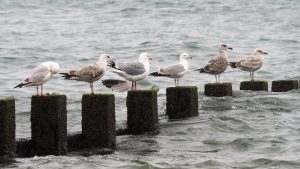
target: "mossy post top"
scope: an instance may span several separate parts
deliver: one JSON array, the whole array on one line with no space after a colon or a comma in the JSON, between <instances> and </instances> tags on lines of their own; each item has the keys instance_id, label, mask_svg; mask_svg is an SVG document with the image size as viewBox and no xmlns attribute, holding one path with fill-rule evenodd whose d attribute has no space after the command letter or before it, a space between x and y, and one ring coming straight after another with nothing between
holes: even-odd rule
<instances>
[{"instance_id":1,"label":"mossy post top","mask_svg":"<svg viewBox=\"0 0 300 169\"><path fill-rule=\"evenodd\" d=\"M48 94L46 95L33 95L32 98L38 98L36 97L41 98L46 98L47 97L49 98L52 97L50 98L54 97L52 98L59 97L66 97L66 95L60 94Z\"/></svg>"},{"instance_id":2,"label":"mossy post top","mask_svg":"<svg viewBox=\"0 0 300 169\"><path fill-rule=\"evenodd\" d=\"M167 90L172 90L181 89L185 89L196 90L199 88L196 86L178 86L176 87L168 87Z\"/></svg>"},{"instance_id":3,"label":"mossy post top","mask_svg":"<svg viewBox=\"0 0 300 169\"><path fill-rule=\"evenodd\" d=\"M0 102L5 102L14 101L16 100L12 97L0 97Z\"/></svg>"},{"instance_id":4,"label":"mossy post top","mask_svg":"<svg viewBox=\"0 0 300 169\"><path fill-rule=\"evenodd\" d=\"M223 82L221 83L208 83L204 85L211 86L227 86L232 84L228 82Z\"/></svg>"},{"instance_id":5,"label":"mossy post top","mask_svg":"<svg viewBox=\"0 0 300 169\"><path fill-rule=\"evenodd\" d=\"M92 96L96 97L100 97L99 96L103 97L107 96L108 97L114 97L114 94L112 93L99 93L97 94L84 94L81 96L86 97L94 97Z\"/></svg>"},{"instance_id":6,"label":"mossy post top","mask_svg":"<svg viewBox=\"0 0 300 169\"><path fill-rule=\"evenodd\" d=\"M129 94L143 93L149 93L157 95L157 90L129 90L128 93Z\"/></svg>"}]
</instances>

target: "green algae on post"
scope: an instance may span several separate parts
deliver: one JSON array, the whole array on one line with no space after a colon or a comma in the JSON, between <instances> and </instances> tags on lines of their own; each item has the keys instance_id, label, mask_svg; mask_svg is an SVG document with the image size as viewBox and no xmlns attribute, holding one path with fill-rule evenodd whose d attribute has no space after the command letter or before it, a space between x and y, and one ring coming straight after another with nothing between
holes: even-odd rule
<instances>
[{"instance_id":1,"label":"green algae on post","mask_svg":"<svg viewBox=\"0 0 300 169\"><path fill-rule=\"evenodd\" d=\"M228 96L232 96L232 87L231 83L207 83L209 84L205 84L205 94L206 96L219 97Z\"/></svg>"},{"instance_id":2,"label":"green algae on post","mask_svg":"<svg viewBox=\"0 0 300 169\"><path fill-rule=\"evenodd\" d=\"M240 90L244 90L259 91L268 91L268 82L266 81L244 81L240 83Z\"/></svg>"},{"instance_id":3,"label":"green algae on post","mask_svg":"<svg viewBox=\"0 0 300 169\"><path fill-rule=\"evenodd\" d=\"M127 108L127 120L128 132L132 134L141 134L150 132L155 134L158 130L158 117L157 96L157 91L155 90L132 90L127 92L127 98L126 102Z\"/></svg>"},{"instance_id":4,"label":"green algae on post","mask_svg":"<svg viewBox=\"0 0 300 169\"><path fill-rule=\"evenodd\" d=\"M272 92L286 92L294 89L298 89L299 87L299 81L297 80L279 80L277 81L272 81Z\"/></svg>"},{"instance_id":5,"label":"green algae on post","mask_svg":"<svg viewBox=\"0 0 300 169\"><path fill-rule=\"evenodd\" d=\"M167 101L167 103L166 108L167 106L166 115L167 113L169 119L177 119L194 116L198 116L198 94L197 87L195 86L182 86L178 87L170 87L166 89Z\"/></svg>"}]
</instances>

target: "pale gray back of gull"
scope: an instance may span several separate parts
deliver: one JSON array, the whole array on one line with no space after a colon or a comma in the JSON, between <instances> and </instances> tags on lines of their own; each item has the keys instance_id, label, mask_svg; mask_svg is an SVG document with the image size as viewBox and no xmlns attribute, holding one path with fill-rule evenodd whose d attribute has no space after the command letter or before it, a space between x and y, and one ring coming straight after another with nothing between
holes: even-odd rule
<instances>
[{"instance_id":1,"label":"pale gray back of gull","mask_svg":"<svg viewBox=\"0 0 300 169\"><path fill-rule=\"evenodd\" d=\"M209 62L202 68L196 70L196 71L200 71L200 73L206 73L210 74L215 75L216 81L216 83L219 83L220 81L220 74L224 72L227 69L229 61L227 56L226 51L228 49L232 50L232 48L227 45L223 43L222 42L219 46L219 54L216 58L209 60Z\"/></svg>"},{"instance_id":2,"label":"pale gray back of gull","mask_svg":"<svg viewBox=\"0 0 300 169\"><path fill-rule=\"evenodd\" d=\"M89 83L90 84L91 94L94 94L93 82L97 81L98 80L104 76L106 69L107 64L110 60L111 58L110 56L106 54L102 54L99 58L99 59L96 63L90 64L75 70L71 70L67 73L61 73L65 79L70 80L84 81Z\"/></svg>"},{"instance_id":3,"label":"pale gray back of gull","mask_svg":"<svg viewBox=\"0 0 300 169\"><path fill-rule=\"evenodd\" d=\"M39 90L38 86L41 86L41 95L43 95L43 84L49 80L51 79L52 75L58 73L59 69L60 68L58 63L54 62L43 62L35 68L33 69L30 75L26 76L22 82L13 88L18 88L30 86L36 86L37 88L37 95L39 95Z\"/></svg>"},{"instance_id":4,"label":"pale gray back of gull","mask_svg":"<svg viewBox=\"0 0 300 169\"><path fill-rule=\"evenodd\" d=\"M189 54L185 53L183 53L180 55L180 59L179 63L174 64L167 66L162 67L157 70L159 71L153 72L149 75L154 76L164 76L172 78L174 78L175 82L175 86L179 86L179 78L180 78L187 72L189 67L188 60L192 58Z\"/></svg>"},{"instance_id":5,"label":"pale gray back of gull","mask_svg":"<svg viewBox=\"0 0 300 169\"><path fill-rule=\"evenodd\" d=\"M139 62L131 63L116 63L113 61L110 62L108 66L112 67L113 68L113 72L126 79L127 80L132 82L132 90L135 89L136 91L136 81L138 81L144 79L149 73L150 67L149 60L152 60L151 56L147 53L141 53L139 57Z\"/></svg>"},{"instance_id":6,"label":"pale gray back of gull","mask_svg":"<svg viewBox=\"0 0 300 169\"><path fill-rule=\"evenodd\" d=\"M264 56L262 56L268 54L266 51L265 53L262 49L256 48L254 54L253 54L249 56L245 59L241 60L237 62L230 62L230 66L233 68L238 68L245 71L249 71L250 73L251 82L252 81L254 81L254 71L255 71L261 68L263 64Z\"/></svg>"}]
</instances>

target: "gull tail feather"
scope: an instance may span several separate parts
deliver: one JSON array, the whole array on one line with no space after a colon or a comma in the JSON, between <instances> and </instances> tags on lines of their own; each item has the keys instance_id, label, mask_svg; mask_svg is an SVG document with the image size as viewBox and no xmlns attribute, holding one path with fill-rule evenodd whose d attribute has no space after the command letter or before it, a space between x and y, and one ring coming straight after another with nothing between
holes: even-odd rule
<instances>
[{"instance_id":1,"label":"gull tail feather","mask_svg":"<svg viewBox=\"0 0 300 169\"><path fill-rule=\"evenodd\" d=\"M229 65L233 68L237 68L237 62L229 62Z\"/></svg>"},{"instance_id":2,"label":"gull tail feather","mask_svg":"<svg viewBox=\"0 0 300 169\"><path fill-rule=\"evenodd\" d=\"M161 74L158 72L153 72L148 75L153 76L166 76L167 77L171 75Z\"/></svg>"},{"instance_id":3,"label":"gull tail feather","mask_svg":"<svg viewBox=\"0 0 300 169\"><path fill-rule=\"evenodd\" d=\"M197 69L193 71L199 71L201 73L205 73L205 72L204 68L199 68L201 69Z\"/></svg>"}]
</instances>

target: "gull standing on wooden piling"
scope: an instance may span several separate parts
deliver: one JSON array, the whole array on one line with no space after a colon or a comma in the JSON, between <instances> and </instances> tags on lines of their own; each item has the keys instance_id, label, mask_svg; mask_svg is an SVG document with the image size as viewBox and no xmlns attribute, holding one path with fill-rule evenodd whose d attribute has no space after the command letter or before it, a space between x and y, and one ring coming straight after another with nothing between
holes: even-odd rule
<instances>
[{"instance_id":1,"label":"gull standing on wooden piling","mask_svg":"<svg viewBox=\"0 0 300 169\"><path fill-rule=\"evenodd\" d=\"M43 95L43 84L52 78L52 75L58 73L59 69L60 68L58 63L54 62L46 62L42 63L32 70L32 73L25 78L21 83L14 87L15 88L19 88L31 86L36 86L37 90L37 95L39 95L39 86L41 86L41 95Z\"/></svg>"},{"instance_id":2,"label":"gull standing on wooden piling","mask_svg":"<svg viewBox=\"0 0 300 169\"><path fill-rule=\"evenodd\" d=\"M254 81L254 71L255 71L261 68L263 64L264 56L262 55L267 55L268 53L263 51L262 49L256 48L254 54L253 54L249 56L245 59L241 60L237 62L231 62L229 63L232 68L237 68L245 71L249 71L250 73L251 82L252 81Z\"/></svg>"},{"instance_id":3,"label":"gull standing on wooden piling","mask_svg":"<svg viewBox=\"0 0 300 169\"><path fill-rule=\"evenodd\" d=\"M84 81L89 83L90 84L91 94L94 94L93 82L94 82L98 80L104 76L106 69L106 67L111 58L110 56L106 54L102 54L99 58L99 59L96 63L90 64L75 70L71 70L67 73L61 73L65 79L70 80Z\"/></svg>"},{"instance_id":4,"label":"gull standing on wooden piling","mask_svg":"<svg viewBox=\"0 0 300 169\"><path fill-rule=\"evenodd\" d=\"M172 78L174 78L175 82L175 86L179 86L179 78L180 78L187 72L189 67L188 60L192 58L189 54L185 53L182 53L180 56L180 62L178 63L163 67L159 68L158 71L154 72L153 72L149 75L154 76L164 76Z\"/></svg>"},{"instance_id":5,"label":"gull standing on wooden piling","mask_svg":"<svg viewBox=\"0 0 300 169\"><path fill-rule=\"evenodd\" d=\"M224 72L227 69L229 61L227 56L226 51L228 49L232 50L232 48L227 45L223 43L222 42L219 46L219 54L217 57L217 58L209 60L209 62L202 68L194 70L196 71L200 71L200 73L206 73L210 74L215 75L216 81L216 83L220 83L220 74Z\"/></svg>"},{"instance_id":6,"label":"gull standing on wooden piling","mask_svg":"<svg viewBox=\"0 0 300 169\"><path fill-rule=\"evenodd\" d=\"M127 80L132 82L132 86L131 88L132 90L136 90L137 89L136 85L136 81L138 81L144 79L149 73L150 67L149 60L152 60L152 57L147 53L141 53L139 57L139 62L131 63L115 63L114 61L110 61L109 66L113 68L113 72L126 79Z\"/></svg>"}]
</instances>

